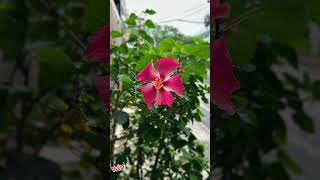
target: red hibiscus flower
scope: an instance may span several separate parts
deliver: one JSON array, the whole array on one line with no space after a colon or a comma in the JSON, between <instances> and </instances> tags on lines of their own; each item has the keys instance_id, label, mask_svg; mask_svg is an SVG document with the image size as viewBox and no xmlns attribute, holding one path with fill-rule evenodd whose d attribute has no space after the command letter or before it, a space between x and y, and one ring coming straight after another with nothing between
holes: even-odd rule
<instances>
[{"instance_id":1,"label":"red hibiscus flower","mask_svg":"<svg viewBox=\"0 0 320 180\"><path fill-rule=\"evenodd\" d=\"M110 34L110 29L109 25L107 25L102 28L101 29L95 36L90 39L90 44L89 53L86 57L87 60L92 60L90 61L98 60L104 63L110 64L109 63L110 54L109 56L110 42L110 37L109 32Z\"/></svg>"},{"instance_id":2,"label":"red hibiscus flower","mask_svg":"<svg viewBox=\"0 0 320 180\"><path fill-rule=\"evenodd\" d=\"M157 65L157 69L154 69L153 62L151 62L137 75L137 80L147 83L139 88L146 102L148 109L152 109L152 104L155 100L155 105L167 105L170 107L175 99L170 92L173 92L179 96L182 96L182 94L185 89L181 76L178 74L171 76L172 73L179 67L181 67L181 63L172 58L163 58L158 61Z\"/></svg>"},{"instance_id":3,"label":"red hibiscus flower","mask_svg":"<svg viewBox=\"0 0 320 180\"><path fill-rule=\"evenodd\" d=\"M108 112L110 111L110 98L109 94L110 86L110 80L108 76L97 76L94 82L95 86L98 91L100 96L103 100L104 104L105 105Z\"/></svg>"},{"instance_id":4,"label":"red hibiscus flower","mask_svg":"<svg viewBox=\"0 0 320 180\"><path fill-rule=\"evenodd\" d=\"M232 61L229 55L226 45L225 40L221 38L214 41L211 47L211 57L212 61L211 72L211 96L213 103L217 105L221 109L225 110L229 115L233 115L235 112L233 109L231 99L232 93L237 90L240 89L240 85L233 72L233 68Z\"/></svg>"},{"instance_id":5,"label":"red hibiscus flower","mask_svg":"<svg viewBox=\"0 0 320 180\"><path fill-rule=\"evenodd\" d=\"M220 1L221 0L211 0L211 15L213 20L217 18L228 17L230 12L230 8L229 4L223 3L225 4L221 4Z\"/></svg>"}]
</instances>

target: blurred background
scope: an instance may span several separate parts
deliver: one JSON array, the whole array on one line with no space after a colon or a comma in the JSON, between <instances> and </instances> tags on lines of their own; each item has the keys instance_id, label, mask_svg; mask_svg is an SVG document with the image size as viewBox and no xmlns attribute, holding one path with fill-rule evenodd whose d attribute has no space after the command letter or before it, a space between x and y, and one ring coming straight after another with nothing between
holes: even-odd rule
<instances>
[{"instance_id":1,"label":"blurred background","mask_svg":"<svg viewBox=\"0 0 320 180\"><path fill-rule=\"evenodd\" d=\"M303 74L307 72L310 76L310 79L314 81L316 85L313 100L310 101L310 97L306 97L302 95L305 99L304 109L309 116L313 119L314 125L314 134L309 134L305 133L300 130L294 124L290 116L292 113L289 109L282 112L283 116L287 119L286 123L288 128L288 144L286 148L291 156L297 163L301 168L304 174L298 175L292 175L292 179L303 180L309 179L314 180L318 178L319 174L316 169L316 164L320 163L320 157L318 152L320 152L320 140L319 142L320 134L320 123L319 125L320 106L319 102L315 100L319 95L320 92L317 89L319 88L320 72L320 46L319 48L320 36L319 26L317 23L310 21L308 24L308 29L310 48L306 51L298 52L299 64L301 68L297 71L289 68L282 68L276 70L282 71L286 71L293 75L303 79Z\"/></svg>"},{"instance_id":2,"label":"blurred background","mask_svg":"<svg viewBox=\"0 0 320 180\"><path fill-rule=\"evenodd\" d=\"M294 179L317 180L319 175L316 166L319 162L319 96L320 92L319 83L320 62L319 53L319 14L315 7L320 3L314 0L300 1L289 1L265 0L252 1L230 0L225 2L230 4L230 16L213 22L213 38L217 33L217 24L227 42L229 51L234 64L234 68L237 78L240 82L242 88L233 95L233 102L237 112L237 116L229 117L214 106L212 112L214 116L211 123L213 138L211 138L211 166L213 179Z\"/></svg>"},{"instance_id":3,"label":"blurred background","mask_svg":"<svg viewBox=\"0 0 320 180\"><path fill-rule=\"evenodd\" d=\"M108 158L107 130L108 114L103 106L93 83L96 76L108 74L107 67L98 62L87 62L85 58L88 52L90 38L98 32L103 26L107 25L109 17L109 2L104 0L92 1L81 0L71 1L59 0L55 1L39 0L0 0L0 7L0 154L0 179L32 180L87 179L107 179L106 175L109 171Z\"/></svg>"}]
</instances>

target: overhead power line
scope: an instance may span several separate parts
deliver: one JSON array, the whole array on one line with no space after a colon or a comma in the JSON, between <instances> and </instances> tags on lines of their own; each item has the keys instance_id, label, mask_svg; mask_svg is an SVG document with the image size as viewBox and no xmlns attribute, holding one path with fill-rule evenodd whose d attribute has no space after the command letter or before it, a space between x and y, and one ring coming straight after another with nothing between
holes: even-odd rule
<instances>
[{"instance_id":1,"label":"overhead power line","mask_svg":"<svg viewBox=\"0 0 320 180\"><path fill-rule=\"evenodd\" d=\"M190 13L183 16L182 18L188 17L197 13L204 10L205 9L210 7L208 6L205 7L200 9L199 9L195 11L191 12Z\"/></svg>"},{"instance_id":2,"label":"overhead power line","mask_svg":"<svg viewBox=\"0 0 320 180\"><path fill-rule=\"evenodd\" d=\"M195 21L183 19L171 19L173 20L168 20L160 22L157 22L158 24L172 22L176 21L188 23L200 24L204 24L204 22L202 21Z\"/></svg>"},{"instance_id":3,"label":"overhead power line","mask_svg":"<svg viewBox=\"0 0 320 180\"><path fill-rule=\"evenodd\" d=\"M195 11L198 12L200 11L198 10L203 10L204 6L210 7L209 6L209 4L207 3L203 4L202 4L195 8L193 7L188 9L184 11L182 15L179 15L178 19L183 19L185 17L192 15ZM176 17L168 16L166 17L161 20L159 20L159 22L168 21L166 20L172 19L176 19Z\"/></svg>"}]
</instances>

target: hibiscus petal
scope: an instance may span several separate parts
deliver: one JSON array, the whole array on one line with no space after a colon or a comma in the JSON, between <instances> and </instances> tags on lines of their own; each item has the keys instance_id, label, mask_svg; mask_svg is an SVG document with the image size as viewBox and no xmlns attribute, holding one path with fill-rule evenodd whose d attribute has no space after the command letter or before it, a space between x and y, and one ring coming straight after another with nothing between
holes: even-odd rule
<instances>
[{"instance_id":1,"label":"hibiscus petal","mask_svg":"<svg viewBox=\"0 0 320 180\"><path fill-rule=\"evenodd\" d=\"M91 60L98 60L104 63L108 63L109 59L109 48L107 51L106 48L98 48L96 49L91 52L86 57L86 59Z\"/></svg>"},{"instance_id":2,"label":"hibiscus petal","mask_svg":"<svg viewBox=\"0 0 320 180\"><path fill-rule=\"evenodd\" d=\"M179 67L181 67L181 63L176 60L172 58L163 58L158 61L158 65L157 69L160 74L160 77L166 81L170 76L170 74L174 71Z\"/></svg>"},{"instance_id":3,"label":"hibiscus petal","mask_svg":"<svg viewBox=\"0 0 320 180\"><path fill-rule=\"evenodd\" d=\"M168 105L170 108L175 98L172 96L170 92L164 89L159 89L161 90L157 90L156 99L155 99L156 101L156 105Z\"/></svg>"},{"instance_id":4,"label":"hibiscus petal","mask_svg":"<svg viewBox=\"0 0 320 180\"><path fill-rule=\"evenodd\" d=\"M222 4L221 5L220 0L212 0L211 3L211 13L212 19L227 17L229 16L230 12L230 5L226 3Z\"/></svg>"},{"instance_id":5,"label":"hibiscus petal","mask_svg":"<svg viewBox=\"0 0 320 180\"><path fill-rule=\"evenodd\" d=\"M174 92L175 93L179 96L182 96L182 94L185 89L184 85L183 84L182 78L181 78L180 74L177 74L175 75L167 80L167 81L164 82L164 89L168 91Z\"/></svg>"},{"instance_id":6,"label":"hibiscus petal","mask_svg":"<svg viewBox=\"0 0 320 180\"><path fill-rule=\"evenodd\" d=\"M211 97L213 102L221 109L225 110L229 115L233 115L235 113L232 106L231 97L233 92L240 89L240 85L233 72L233 65L226 46L225 40L222 38L214 41L211 47L212 62L211 71Z\"/></svg>"},{"instance_id":7,"label":"hibiscus petal","mask_svg":"<svg viewBox=\"0 0 320 180\"><path fill-rule=\"evenodd\" d=\"M152 107L152 102L155 100L156 96L156 91L152 84L150 83L145 85L144 85L140 87L140 90L142 94L143 95L148 108L149 109L153 108Z\"/></svg>"},{"instance_id":8,"label":"hibiscus petal","mask_svg":"<svg viewBox=\"0 0 320 180\"><path fill-rule=\"evenodd\" d=\"M103 27L102 27L97 34L90 39L90 49L95 49L101 47L105 47L109 45L107 44L111 44L107 42L110 42L110 27L111 26L107 25Z\"/></svg>"},{"instance_id":9,"label":"hibiscus petal","mask_svg":"<svg viewBox=\"0 0 320 180\"><path fill-rule=\"evenodd\" d=\"M155 79L158 75L158 74L154 68L153 63L152 61L138 74L137 79L138 81L142 81L146 83L150 82Z\"/></svg>"},{"instance_id":10,"label":"hibiscus petal","mask_svg":"<svg viewBox=\"0 0 320 180\"><path fill-rule=\"evenodd\" d=\"M230 13L230 8L229 4L222 4L224 5L220 5L215 8L215 10L214 14L215 18L217 18L228 17Z\"/></svg>"},{"instance_id":11,"label":"hibiscus petal","mask_svg":"<svg viewBox=\"0 0 320 180\"><path fill-rule=\"evenodd\" d=\"M85 59L92 61L98 60L103 62L104 63L109 64L110 62L110 49L110 28L109 24L100 29L100 31L96 33L97 34L90 39L90 43L89 52Z\"/></svg>"},{"instance_id":12,"label":"hibiscus petal","mask_svg":"<svg viewBox=\"0 0 320 180\"><path fill-rule=\"evenodd\" d=\"M110 81L109 76L97 76L95 79L94 83L97 90L105 105L108 112L110 111L110 92L109 94L110 88Z\"/></svg>"}]
</instances>

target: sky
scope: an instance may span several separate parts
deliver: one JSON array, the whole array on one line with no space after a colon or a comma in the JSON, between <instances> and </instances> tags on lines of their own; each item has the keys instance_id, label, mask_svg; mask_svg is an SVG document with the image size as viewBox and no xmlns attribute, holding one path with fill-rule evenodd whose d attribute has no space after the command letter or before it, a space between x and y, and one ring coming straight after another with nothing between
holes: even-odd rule
<instances>
[{"instance_id":1,"label":"sky","mask_svg":"<svg viewBox=\"0 0 320 180\"><path fill-rule=\"evenodd\" d=\"M162 25L170 25L175 27L181 32L186 35L197 35L205 30L205 27L203 23L206 15L210 13L210 5L207 0L125 0L126 6L129 13L133 12L134 13L139 14L146 9L154 9L157 13L149 18L156 23ZM190 23L188 22L172 21L176 19L180 19L195 22L203 22L201 23Z\"/></svg>"}]
</instances>

